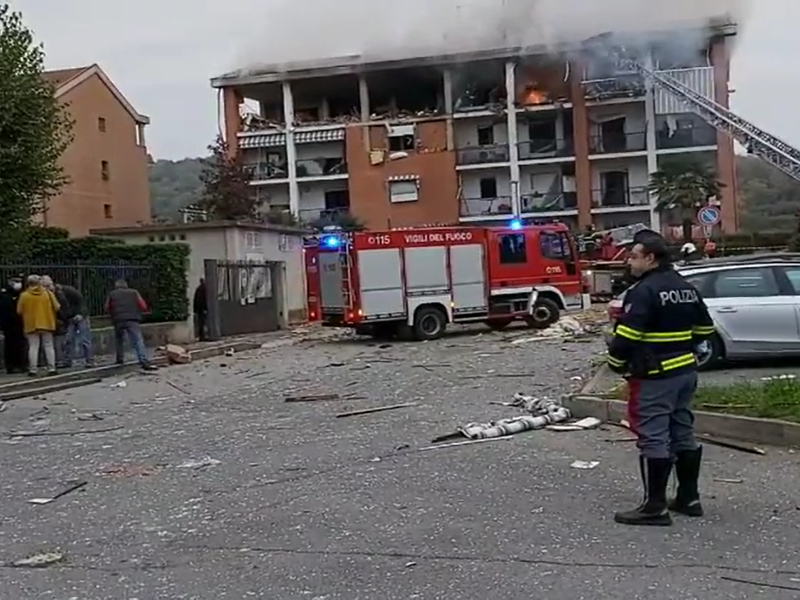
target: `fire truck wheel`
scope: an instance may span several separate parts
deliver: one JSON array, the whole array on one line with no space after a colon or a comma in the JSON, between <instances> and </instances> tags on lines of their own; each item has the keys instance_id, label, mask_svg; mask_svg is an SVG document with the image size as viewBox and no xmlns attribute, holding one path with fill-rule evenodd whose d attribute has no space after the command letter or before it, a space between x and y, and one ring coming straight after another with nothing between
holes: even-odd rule
<instances>
[{"instance_id":1,"label":"fire truck wheel","mask_svg":"<svg viewBox=\"0 0 800 600\"><path fill-rule=\"evenodd\" d=\"M529 327L537 329L545 329L554 323L559 320L560 310L559 305L552 299L545 297L539 297L533 308L533 314L524 319Z\"/></svg>"},{"instance_id":2,"label":"fire truck wheel","mask_svg":"<svg viewBox=\"0 0 800 600\"><path fill-rule=\"evenodd\" d=\"M418 341L422 341L438 339L444 335L447 324L447 318L444 312L440 309L431 306L427 307L421 307L415 311L414 326L414 333L415 337Z\"/></svg>"}]
</instances>

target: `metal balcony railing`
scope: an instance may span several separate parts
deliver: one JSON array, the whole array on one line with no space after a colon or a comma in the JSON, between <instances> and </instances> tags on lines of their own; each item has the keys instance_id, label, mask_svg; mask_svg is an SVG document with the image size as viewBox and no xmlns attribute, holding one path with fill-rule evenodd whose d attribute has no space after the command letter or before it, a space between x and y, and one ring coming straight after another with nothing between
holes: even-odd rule
<instances>
[{"instance_id":1,"label":"metal balcony railing","mask_svg":"<svg viewBox=\"0 0 800 600\"><path fill-rule=\"evenodd\" d=\"M248 165L244 168L250 176L252 181L263 181L277 179L283 179L288 178L288 170L286 164L279 164L260 163Z\"/></svg>"},{"instance_id":2,"label":"metal balcony railing","mask_svg":"<svg viewBox=\"0 0 800 600\"><path fill-rule=\"evenodd\" d=\"M338 221L344 218L349 218L351 214L349 207L338 207L340 208L322 209L302 209L299 211L299 215L302 221L307 223L322 222L336 223Z\"/></svg>"},{"instance_id":3,"label":"metal balcony railing","mask_svg":"<svg viewBox=\"0 0 800 600\"><path fill-rule=\"evenodd\" d=\"M518 143L519 153L519 160L532 160L542 158L567 157L574 155L574 147L572 139L552 138L536 138L524 141Z\"/></svg>"},{"instance_id":4,"label":"metal balcony railing","mask_svg":"<svg viewBox=\"0 0 800 600\"><path fill-rule=\"evenodd\" d=\"M577 208L577 194L574 192L557 192L523 194L521 197L521 213L543 213L557 211L572 210Z\"/></svg>"},{"instance_id":5,"label":"metal balcony railing","mask_svg":"<svg viewBox=\"0 0 800 600\"><path fill-rule=\"evenodd\" d=\"M508 144L492 144L494 145L474 146L470 146L458 148L456 160L458 165L469 165L499 163L505 163L509 161L509 148Z\"/></svg>"},{"instance_id":6,"label":"metal balcony railing","mask_svg":"<svg viewBox=\"0 0 800 600\"><path fill-rule=\"evenodd\" d=\"M640 152L646 150L646 134L643 132L628 132L617 134L599 134L590 137L590 154L607 154L633 152Z\"/></svg>"},{"instance_id":7,"label":"metal balcony railing","mask_svg":"<svg viewBox=\"0 0 800 600\"><path fill-rule=\"evenodd\" d=\"M298 178L308 178L347 174L347 164L344 158L339 158L322 157L318 158L312 158L297 160L296 165Z\"/></svg>"},{"instance_id":8,"label":"metal balcony railing","mask_svg":"<svg viewBox=\"0 0 800 600\"><path fill-rule=\"evenodd\" d=\"M644 186L640 187L636 187L621 191L614 189L598 189L592 190L592 204L593 208L611 208L615 207L648 206L650 202L650 195L647 187Z\"/></svg>"},{"instance_id":9,"label":"metal balcony railing","mask_svg":"<svg viewBox=\"0 0 800 600\"><path fill-rule=\"evenodd\" d=\"M644 78L638 74L621 74L621 75L607 78L586 80L583 83L585 97L590 100L598 101L622 98L641 98L645 96L646 90Z\"/></svg>"},{"instance_id":10,"label":"metal balcony railing","mask_svg":"<svg viewBox=\"0 0 800 600\"><path fill-rule=\"evenodd\" d=\"M499 196L490 198L462 198L460 204L461 209L460 213L462 217L490 216L497 215L508 215L513 213L512 197L508 196Z\"/></svg>"},{"instance_id":11,"label":"metal balcony railing","mask_svg":"<svg viewBox=\"0 0 800 600\"><path fill-rule=\"evenodd\" d=\"M713 146L717 145L717 132L713 127L703 124L698 124L697 126L689 128L670 129L665 127L656 131L656 145L657 149L675 149L696 147Z\"/></svg>"}]
</instances>

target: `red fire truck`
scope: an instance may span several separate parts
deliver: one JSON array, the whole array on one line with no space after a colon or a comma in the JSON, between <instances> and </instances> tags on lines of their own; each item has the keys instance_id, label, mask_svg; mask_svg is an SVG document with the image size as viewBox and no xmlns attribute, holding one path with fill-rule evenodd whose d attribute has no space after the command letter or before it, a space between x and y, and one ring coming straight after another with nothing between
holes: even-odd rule
<instances>
[{"instance_id":1,"label":"red fire truck","mask_svg":"<svg viewBox=\"0 0 800 600\"><path fill-rule=\"evenodd\" d=\"M485 322L495 330L503 329L517 318L536 328L545 328L558 320L561 311L576 310L588 305L589 297L582 282L579 257L567 227L562 224L526 226L514 222L506 228L471 227L428 227L352 233L326 232L305 248L309 303L309 317L328 326L354 328L360 333L381 338L400 337L427 341L442 336L449 323Z\"/></svg>"}]
</instances>

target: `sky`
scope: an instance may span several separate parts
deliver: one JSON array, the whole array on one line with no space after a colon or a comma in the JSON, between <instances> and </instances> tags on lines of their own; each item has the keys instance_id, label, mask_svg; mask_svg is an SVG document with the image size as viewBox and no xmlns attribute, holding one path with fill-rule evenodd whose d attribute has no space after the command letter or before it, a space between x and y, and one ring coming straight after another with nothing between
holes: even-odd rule
<instances>
[{"instance_id":1,"label":"sky","mask_svg":"<svg viewBox=\"0 0 800 600\"><path fill-rule=\"evenodd\" d=\"M516 43L554 42L576 29L600 27L596 34L611 28L671 18L688 18L719 11L721 6L740 11L740 32L733 57L732 108L739 115L792 144L800 146L800 120L795 117L796 98L800 96L800 71L790 57L800 55L800 2L796 0L757 0L757 9L739 6L749 0L488 0L335 0L143 0L115 3L112 11L107 0L10 0L12 8L22 11L26 22L46 48L48 68L65 68L98 63L140 113L150 116L152 122L147 133L148 148L155 158L177 159L202 155L218 131L217 92L210 87L209 78L239 68L290 60L360 54L378 55L395 53L401 48L452 45L479 38L489 43L497 30L505 29ZM430 6L441 6L434 15Z\"/></svg>"}]
</instances>

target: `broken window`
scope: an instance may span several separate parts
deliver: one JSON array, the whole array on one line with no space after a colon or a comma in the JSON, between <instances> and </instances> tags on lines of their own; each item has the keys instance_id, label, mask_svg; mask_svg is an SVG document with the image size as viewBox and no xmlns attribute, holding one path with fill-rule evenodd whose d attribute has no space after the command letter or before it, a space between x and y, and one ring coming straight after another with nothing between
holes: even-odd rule
<instances>
[{"instance_id":1,"label":"broken window","mask_svg":"<svg viewBox=\"0 0 800 600\"><path fill-rule=\"evenodd\" d=\"M443 109L443 76L440 70L435 68L414 68L412 69L400 69L370 74L367 78L371 114L373 119L380 120L384 119L407 118L430 116L440 114Z\"/></svg>"},{"instance_id":2,"label":"broken window","mask_svg":"<svg viewBox=\"0 0 800 600\"><path fill-rule=\"evenodd\" d=\"M338 75L340 76L310 78L292 82L291 86L294 105L296 122L308 125L320 123L344 123L360 119L360 101L358 77L354 75Z\"/></svg>"},{"instance_id":3,"label":"broken window","mask_svg":"<svg viewBox=\"0 0 800 600\"><path fill-rule=\"evenodd\" d=\"M497 182L495 178L484 178L480 179L479 183L480 191L480 198L485 199L490 199L497 198L498 196Z\"/></svg>"},{"instance_id":4,"label":"broken window","mask_svg":"<svg viewBox=\"0 0 800 600\"><path fill-rule=\"evenodd\" d=\"M705 46L698 47L696 44L688 43L690 44L681 43L679 39L677 41L657 43L653 45L652 53L654 69L659 70L665 70L691 68L706 67L710 66L710 55L709 49Z\"/></svg>"},{"instance_id":5,"label":"broken window","mask_svg":"<svg viewBox=\"0 0 800 600\"><path fill-rule=\"evenodd\" d=\"M461 66L453 70L452 75L454 110L458 112L480 110L502 110L507 98L505 86L505 67L503 61L484 61Z\"/></svg>"},{"instance_id":6,"label":"broken window","mask_svg":"<svg viewBox=\"0 0 800 600\"><path fill-rule=\"evenodd\" d=\"M409 152L414 150L416 144L415 133L415 129L414 125L397 126L389 127L388 137L389 149L392 152Z\"/></svg>"},{"instance_id":7,"label":"broken window","mask_svg":"<svg viewBox=\"0 0 800 600\"><path fill-rule=\"evenodd\" d=\"M494 145L494 126L488 126L478 127L477 132L477 140L479 146L487 146Z\"/></svg>"}]
</instances>

